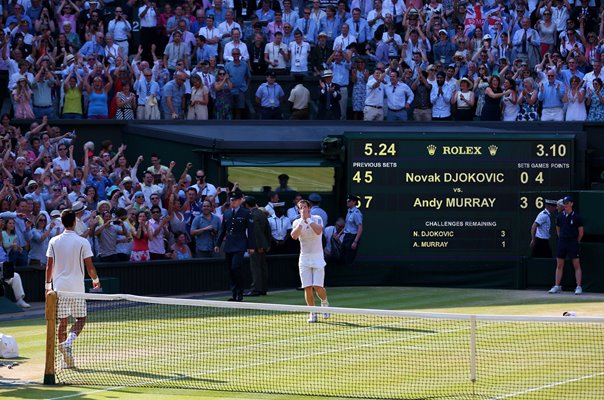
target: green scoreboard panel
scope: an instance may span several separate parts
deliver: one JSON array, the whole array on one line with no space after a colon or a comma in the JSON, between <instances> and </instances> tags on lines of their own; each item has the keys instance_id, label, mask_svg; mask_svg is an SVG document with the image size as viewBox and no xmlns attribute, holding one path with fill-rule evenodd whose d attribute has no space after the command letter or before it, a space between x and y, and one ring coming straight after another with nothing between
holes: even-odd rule
<instances>
[{"instance_id":1,"label":"green scoreboard panel","mask_svg":"<svg viewBox=\"0 0 604 400\"><path fill-rule=\"evenodd\" d=\"M363 214L364 230L359 255L359 260L384 260L450 258L489 258L504 259L527 254L532 222L544 205L548 193L556 200L573 187L574 135L500 134L433 134L413 135L349 133L345 135L347 143L347 167L349 192L358 195L361 199L359 207Z\"/></svg>"}]
</instances>

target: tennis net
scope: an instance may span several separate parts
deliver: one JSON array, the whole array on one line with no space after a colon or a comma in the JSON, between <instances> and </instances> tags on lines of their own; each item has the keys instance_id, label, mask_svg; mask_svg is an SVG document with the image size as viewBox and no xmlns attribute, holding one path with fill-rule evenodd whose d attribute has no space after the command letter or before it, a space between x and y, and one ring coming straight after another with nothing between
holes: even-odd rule
<instances>
[{"instance_id":1,"label":"tennis net","mask_svg":"<svg viewBox=\"0 0 604 400\"><path fill-rule=\"evenodd\" d=\"M329 308L330 318L322 318L326 308L299 306L145 297L126 295L80 294L58 292L58 312L65 306L85 299L88 314L85 328L72 344L73 368L65 366L64 351L56 336L56 296L50 296L46 306L49 329L45 382L109 387L134 386L205 389L209 390L392 399L602 399L604 384L604 318L533 317L466 315L338 308ZM318 313L319 323L306 323L310 311Z\"/></svg>"}]
</instances>

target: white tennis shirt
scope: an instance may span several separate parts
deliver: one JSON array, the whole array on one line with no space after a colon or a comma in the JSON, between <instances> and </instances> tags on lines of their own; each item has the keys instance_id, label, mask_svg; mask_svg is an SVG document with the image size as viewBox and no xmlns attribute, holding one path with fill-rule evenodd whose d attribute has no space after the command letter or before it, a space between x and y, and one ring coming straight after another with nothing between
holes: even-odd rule
<instances>
[{"instance_id":1,"label":"white tennis shirt","mask_svg":"<svg viewBox=\"0 0 604 400\"><path fill-rule=\"evenodd\" d=\"M299 262L300 267L311 266L316 268L325 266L324 256L322 242L322 234L316 234L309 225L303 222L301 218L294 221L293 226L294 230L298 225L303 224L302 231L299 238L301 251L300 253ZM323 228L323 222L321 217L317 215L310 215L313 222L318 224Z\"/></svg>"},{"instance_id":2,"label":"white tennis shirt","mask_svg":"<svg viewBox=\"0 0 604 400\"><path fill-rule=\"evenodd\" d=\"M53 266L53 286L55 291L81 292L85 292L84 280L85 272L85 268L84 259L94 256L93 255L90 244L87 240L79 236L74 231L66 230L61 234L51 239L47 251L47 257L52 257L54 261Z\"/></svg>"}]
</instances>

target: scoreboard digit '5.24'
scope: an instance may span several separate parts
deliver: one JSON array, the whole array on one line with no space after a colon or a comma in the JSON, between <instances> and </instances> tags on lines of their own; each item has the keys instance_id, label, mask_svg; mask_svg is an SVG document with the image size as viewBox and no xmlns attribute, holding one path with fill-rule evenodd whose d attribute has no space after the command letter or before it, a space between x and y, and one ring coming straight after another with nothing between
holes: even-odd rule
<instances>
[{"instance_id":1,"label":"scoreboard digit '5.24'","mask_svg":"<svg viewBox=\"0 0 604 400\"><path fill-rule=\"evenodd\" d=\"M361 197L359 206L364 216L364 232L360 255L361 259L418 259L447 256L466 257L470 258L478 256L515 257L526 254L530 237L530 227L536 215L543 206L546 195L556 196L571 189L573 182L574 135L486 134L430 134L418 135L366 134L346 134L349 192Z\"/></svg>"}]
</instances>

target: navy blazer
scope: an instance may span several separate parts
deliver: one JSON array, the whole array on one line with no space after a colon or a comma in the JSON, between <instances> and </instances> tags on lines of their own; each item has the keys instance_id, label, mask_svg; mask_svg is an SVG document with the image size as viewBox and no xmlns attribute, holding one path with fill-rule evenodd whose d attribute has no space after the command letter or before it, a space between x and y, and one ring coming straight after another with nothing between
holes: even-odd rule
<instances>
[{"instance_id":1,"label":"navy blazer","mask_svg":"<svg viewBox=\"0 0 604 400\"><path fill-rule=\"evenodd\" d=\"M245 252L246 250L255 248L255 241L253 233L253 220L249 209L245 209L242 205L233 216L233 210L228 210L224 215L220 233L216 246L220 246L224 240L225 244L224 251L226 253Z\"/></svg>"}]
</instances>

